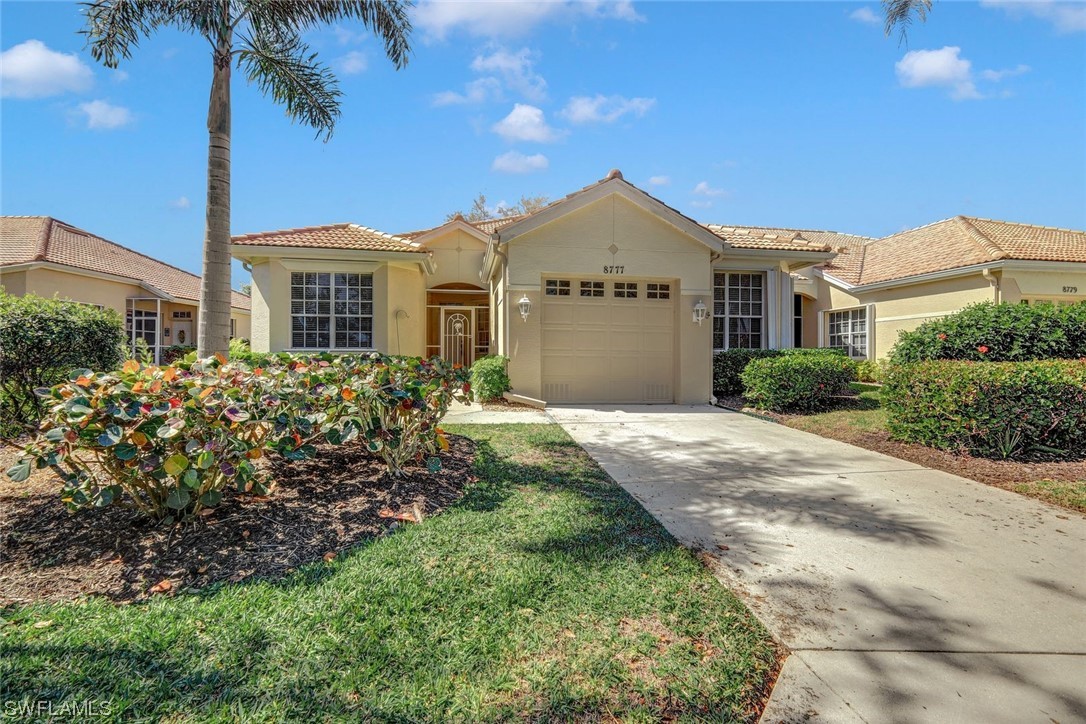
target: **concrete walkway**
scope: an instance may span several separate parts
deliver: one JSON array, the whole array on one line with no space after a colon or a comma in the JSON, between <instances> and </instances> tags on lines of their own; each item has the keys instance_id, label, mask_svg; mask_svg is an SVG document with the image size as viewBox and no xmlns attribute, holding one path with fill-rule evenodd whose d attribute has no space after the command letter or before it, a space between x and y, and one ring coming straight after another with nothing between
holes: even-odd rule
<instances>
[{"instance_id":1,"label":"concrete walkway","mask_svg":"<svg viewBox=\"0 0 1086 724\"><path fill-rule=\"evenodd\" d=\"M544 411L530 408L517 408L485 410L481 404L475 403L466 404L454 402L442 420L443 424L493 424L526 423L549 424L553 422Z\"/></svg>"},{"instance_id":2,"label":"concrete walkway","mask_svg":"<svg viewBox=\"0 0 1086 724\"><path fill-rule=\"evenodd\" d=\"M683 543L705 549L719 559L718 576L743 597L778 640L791 650L762 721L885 722L1086 722L1086 518L1002 490L740 414L709 407L650 406L602 407L594 409L550 408L547 412Z\"/></svg>"}]
</instances>

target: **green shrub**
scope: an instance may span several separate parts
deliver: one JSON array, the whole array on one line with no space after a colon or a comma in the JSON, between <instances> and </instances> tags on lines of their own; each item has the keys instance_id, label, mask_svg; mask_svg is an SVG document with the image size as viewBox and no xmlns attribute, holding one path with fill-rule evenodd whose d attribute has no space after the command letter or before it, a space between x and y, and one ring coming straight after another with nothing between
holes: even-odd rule
<instances>
[{"instance_id":1,"label":"green shrub","mask_svg":"<svg viewBox=\"0 0 1086 724\"><path fill-rule=\"evenodd\" d=\"M741 374L751 360L796 355L827 355L840 356L844 354L842 350L826 348L793 348L780 350L774 349L733 349L715 353L713 360L713 392L718 395L736 395L742 393L743 389Z\"/></svg>"},{"instance_id":2,"label":"green shrub","mask_svg":"<svg viewBox=\"0 0 1086 724\"><path fill-rule=\"evenodd\" d=\"M856 363L843 354L789 354L753 360L746 367L741 374L745 399L755 407L768 410L809 412L829 408L833 403L833 398L846 392L850 383L856 379Z\"/></svg>"},{"instance_id":3,"label":"green shrub","mask_svg":"<svg viewBox=\"0 0 1086 724\"><path fill-rule=\"evenodd\" d=\"M87 369L76 371L69 382L41 392L49 407L39 435L8 473L13 480L25 480L33 468L52 467L64 481L64 499L72 508L126 505L157 519L190 517L218 503L225 487L265 492L265 484L251 461L271 451L293 461L314 455L316 443L359 444L383 462L390 474L401 475L409 462L425 463L432 471L441 465L435 453L449 445L438 424L453 400L469 394L468 372L437 359L333 355L275 356L267 367L255 367L218 357L202 361L182 360L171 366L151 366L130 359L118 372L99 374Z\"/></svg>"},{"instance_id":4,"label":"green shrub","mask_svg":"<svg viewBox=\"0 0 1086 724\"><path fill-rule=\"evenodd\" d=\"M230 359L234 359L251 354L251 350L249 340L242 338L232 338L229 342L228 355Z\"/></svg>"},{"instance_id":5,"label":"green shrub","mask_svg":"<svg viewBox=\"0 0 1086 724\"><path fill-rule=\"evenodd\" d=\"M1039 360L1035 361L979 364L967 361L928 361L889 368L882 390L883 405L888 415L888 429L893 437L942 449L999 459L1044 459L1079 458L1086 454L1086 360Z\"/></svg>"},{"instance_id":6,"label":"green shrub","mask_svg":"<svg viewBox=\"0 0 1086 724\"><path fill-rule=\"evenodd\" d=\"M471 367L471 382L475 397L479 401L493 400L502 397L503 393L510 389L510 381L507 371L508 358L500 355L492 355L477 359Z\"/></svg>"},{"instance_id":7,"label":"green shrub","mask_svg":"<svg viewBox=\"0 0 1086 724\"><path fill-rule=\"evenodd\" d=\"M160 364L168 365L184 358L195 351L197 347L186 345L171 345L160 349Z\"/></svg>"},{"instance_id":8,"label":"green shrub","mask_svg":"<svg viewBox=\"0 0 1086 724\"><path fill-rule=\"evenodd\" d=\"M866 383L877 383L881 382L884 372L884 365L878 361L870 360L857 361L857 380Z\"/></svg>"},{"instance_id":9,"label":"green shrub","mask_svg":"<svg viewBox=\"0 0 1086 724\"><path fill-rule=\"evenodd\" d=\"M969 306L954 314L926 322L913 330L902 333L890 353L891 362L901 364L936 359L987 361L1023 361L1039 359L1077 359L1086 356L1086 302L1068 306L1013 304L995 304L986 302Z\"/></svg>"},{"instance_id":10,"label":"green shrub","mask_svg":"<svg viewBox=\"0 0 1086 724\"><path fill-rule=\"evenodd\" d=\"M116 311L59 299L47 299L32 295L18 297L9 295L0 289L0 414L7 423L15 425L32 425L41 417L42 407L33 390L61 382L76 368L114 369L124 358L125 333L123 321Z\"/></svg>"}]
</instances>

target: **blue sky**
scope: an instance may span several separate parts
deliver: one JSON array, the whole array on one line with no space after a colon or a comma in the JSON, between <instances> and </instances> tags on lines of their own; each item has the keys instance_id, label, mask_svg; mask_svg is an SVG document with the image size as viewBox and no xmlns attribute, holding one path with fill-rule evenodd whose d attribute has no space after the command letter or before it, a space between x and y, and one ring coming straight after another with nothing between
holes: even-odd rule
<instances>
[{"instance_id":1,"label":"blue sky","mask_svg":"<svg viewBox=\"0 0 1086 724\"><path fill-rule=\"evenodd\" d=\"M492 203L517 201L521 194L561 197L620 167L626 178L702 222L829 229L878 236L960 214L1086 229L1086 3L988 1L976 3L938 1L927 23L914 25L905 44L882 35L878 2L422 3L415 11L414 53L407 69L396 72L363 27L341 26L309 35L313 48L336 69L345 95L342 118L331 141L323 144L235 74L233 145L233 232L351 221L393 233L437 224L482 191ZM118 73L96 65L83 47L79 6L62 2L1 3L3 53L0 208L4 214L48 214L192 271L200 271L206 161L206 107L211 69L206 41L166 31L144 42Z\"/></svg>"}]
</instances>

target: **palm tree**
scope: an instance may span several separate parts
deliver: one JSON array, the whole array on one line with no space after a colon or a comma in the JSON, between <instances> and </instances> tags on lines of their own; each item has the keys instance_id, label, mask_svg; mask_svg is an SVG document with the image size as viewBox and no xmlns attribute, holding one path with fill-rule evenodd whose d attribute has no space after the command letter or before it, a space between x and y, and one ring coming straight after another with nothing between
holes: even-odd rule
<instances>
[{"instance_id":1,"label":"palm tree","mask_svg":"<svg viewBox=\"0 0 1086 724\"><path fill-rule=\"evenodd\" d=\"M914 15L922 22L926 21L927 15L930 11L932 6L932 0L882 0L885 16L885 34L890 35L897 27L903 39L905 37L909 26L912 22Z\"/></svg>"},{"instance_id":2,"label":"palm tree","mask_svg":"<svg viewBox=\"0 0 1086 724\"><path fill-rule=\"evenodd\" d=\"M213 72L207 121L209 137L206 217L202 281L199 312L198 353L201 357L228 352L231 300L230 207L231 69L234 64L246 73L248 80L285 107L288 117L315 129L327 142L340 115L340 92L336 78L328 67L320 63L301 37L303 33L323 24L354 20L363 22L384 44L386 55L399 70L408 63L411 0L98 0L85 4L87 42L93 57L111 69L129 57L141 39L167 26L206 38L212 49Z\"/></svg>"}]
</instances>

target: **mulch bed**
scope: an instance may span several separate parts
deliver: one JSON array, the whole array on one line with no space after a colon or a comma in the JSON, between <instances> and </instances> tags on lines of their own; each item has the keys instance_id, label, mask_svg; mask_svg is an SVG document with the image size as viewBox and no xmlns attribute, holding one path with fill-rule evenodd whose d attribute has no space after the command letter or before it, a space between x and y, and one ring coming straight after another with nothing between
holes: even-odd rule
<instances>
[{"instance_id":1,"label":"mulch bed","mask_svg":"<svg viewBox=\"0 0 1086 724\"><path fill-rule=\"evenodd\" d=\"M450 450L441 454L442 468L437 474L418 467L399 479L388 476L377 461L354 446L322 446L317 457L294 464L269 459L270 473L278 485L267 498L225 491L222 504L199 522L166 526L146 520L134 512L114 506L103 510L68 513L59 497L60 483L51 471L38 471L26 482L14 483L0 475L0 606L101 595L118 602L130 602L160 593L171 595L183 589L198 589L220 581L235 582L250 578L280 578L305 563L318 562L397 527L440 512L461 497L473 480L474 443L465 437L449 435ZM0 469L7 469L19 455L13 447L0 449Z\"/></svg>"},{"instance_id":2,"label":"mulch bed","mask_svg":"<svg viewBox=\"0 0 1086 724\"><path fill-rule=\"evenodd\" d=\"M827 431L828 437L897 458L1012 491L1017 484L1043 480L1060 480L1065 481L1086 480L1086 460L1053 462L1023 462L994 460L945 451L918 444L893 440L886 431L862 431L842 426ZM797 428L790 422L801 419L803 415L785 414L747 408L744 398L727 396L718 399L718 404L729 409L746 412ZM841 409L846 409L851 402L843 397Z\"/></svg>"}]
</instances>

